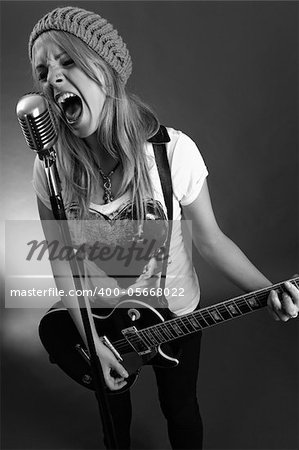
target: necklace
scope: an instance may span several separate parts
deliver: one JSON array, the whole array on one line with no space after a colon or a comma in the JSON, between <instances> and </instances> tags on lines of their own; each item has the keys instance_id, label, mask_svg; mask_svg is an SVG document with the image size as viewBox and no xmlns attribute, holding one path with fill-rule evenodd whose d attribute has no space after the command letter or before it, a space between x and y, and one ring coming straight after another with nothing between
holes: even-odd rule
<instances>
[{"instance_id":1,"label":"necklace","mask_svg":"<svg viewBox=\"0 0 299 450\"><path fill-rule=\"evenodd\" d=\"M101 168L99 168L99 171L101 176L103 180L104 195L103 197L105 204L106 204L114 200L111 189L112 187L111 181L111 177L117 168L119 164L119 162L117 162L117 163L113 170L110 171L107 175L103 172Z\"/></svg>"}]
</instances>

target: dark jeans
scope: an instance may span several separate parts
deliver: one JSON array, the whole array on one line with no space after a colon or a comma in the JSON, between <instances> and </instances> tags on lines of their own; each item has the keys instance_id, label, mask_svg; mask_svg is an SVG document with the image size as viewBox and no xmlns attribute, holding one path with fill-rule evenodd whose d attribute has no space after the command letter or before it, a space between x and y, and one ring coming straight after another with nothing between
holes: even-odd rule
<instances>
[{"instance_id":1,"label":"dark jeans","mask_svg":"<svg viewBox=\"0 0 299 450\"><path fill-rule=\"evenodd\" d=\"M167 421L169 439L173 449L195 449L200 450L202 447L202 422L196 396L196 390L200 352L201 332L196 334L180 339L180 350L179 363L176 367L167 369L154 367L157 383L160 403L162 411ZM130 428L132 412L131 400L129 391L122 394L109 396L109 402L114 422L119 448L124 449L130 449Z\"/></svg>"}]
</instances>

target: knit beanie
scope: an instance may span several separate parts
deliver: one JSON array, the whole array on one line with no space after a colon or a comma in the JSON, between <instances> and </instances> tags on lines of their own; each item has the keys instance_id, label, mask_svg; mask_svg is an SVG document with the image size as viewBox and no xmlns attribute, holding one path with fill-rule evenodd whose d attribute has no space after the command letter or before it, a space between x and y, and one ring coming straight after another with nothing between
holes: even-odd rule
<instances>
[{"instance_id":1,"label":"knit beanie","mask_svg":"<svg viewBox=\"0 0 299 450\"><path fill-rule=\"evenodd\" d=\"M48 13L37 22L32 31L29 40L29 58L32 59L32 48L36 39L43 33L52 30L63 31L71 34L79 38L92 49L116 71L125 85L132 71L132 63L130 55L125 43L110 23L99 15L89 11L75 7L69 6L55 9Z\"/></svg>"}]
</instances>

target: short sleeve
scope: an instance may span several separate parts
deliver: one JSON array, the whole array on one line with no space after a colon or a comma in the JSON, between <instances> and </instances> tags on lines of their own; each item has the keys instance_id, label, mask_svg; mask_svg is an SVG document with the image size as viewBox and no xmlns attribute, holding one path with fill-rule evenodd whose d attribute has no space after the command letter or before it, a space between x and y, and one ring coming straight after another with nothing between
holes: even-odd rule
<instances>
[{"instance_id":1,"label":"short sleeve","mask_svg":"<svg viewBox=\"0 0 299 450\"><path fill-rule=\"evenodd\" d=\"M174 194L182 206L186 206L192 203L196 199L200 192L208 173L208 171L201 154L197 146L192 139L182 132L179 132L179 136L174 145L172 153L170 156L173 187Z\"/></svg>"},{"instance_id":2,"label":"short sleeve","mask_svg":"<svg viewBox=\"0 0 299 450\"><path fill-rule=\"evenodd\" d=\"M38 197L47 208L51 209L51 205L49 197L49 192L46 178L42 162L37 155L34 162L32 184L35 191Z\"/></svg>"}]
</instances>

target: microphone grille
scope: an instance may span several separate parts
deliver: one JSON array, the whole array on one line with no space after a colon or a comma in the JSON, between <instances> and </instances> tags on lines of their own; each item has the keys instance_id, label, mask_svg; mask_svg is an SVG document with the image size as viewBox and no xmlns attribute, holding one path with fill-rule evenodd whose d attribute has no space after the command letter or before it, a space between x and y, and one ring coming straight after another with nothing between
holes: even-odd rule
<instances>
[{"instance_id":1,"label":"microphone grille","mask_svg":"<svg viewBox=\"0 0 299 450\"><path fill-rule=\"evenodd\" d=\"M37 152L50 149L55 143L57 139L57 136L55 120L49 105L45 97L40 94L34 93L29 93L21 98L17 105L17 117L27 144L31 149Z\"/></svg>"}]
</instances>

